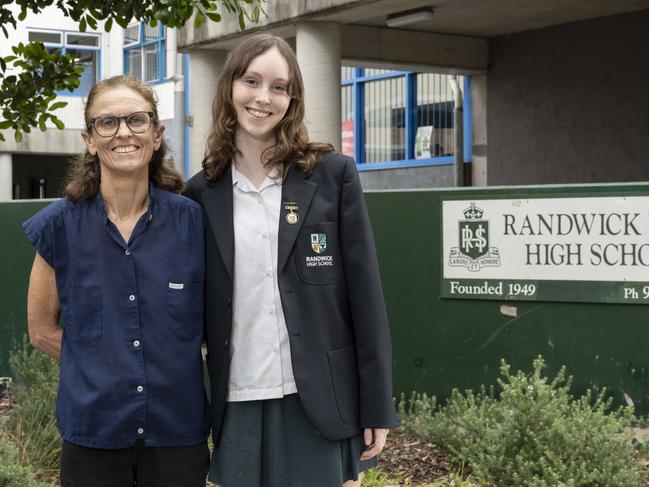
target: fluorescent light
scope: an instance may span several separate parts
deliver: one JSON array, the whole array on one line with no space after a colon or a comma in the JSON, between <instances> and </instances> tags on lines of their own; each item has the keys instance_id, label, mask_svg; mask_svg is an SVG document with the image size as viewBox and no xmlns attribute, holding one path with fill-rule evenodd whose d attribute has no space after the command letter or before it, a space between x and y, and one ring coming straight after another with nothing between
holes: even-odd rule
<instances>
[{"instance_id":1,"label":"fluorescent light","mask_svg":"<svg viewBox=\"0 0 649 487\"><path fill-rule=\"evenodd\" d=\"M426 7L395 13L388 15L386 22L387 27L400 27L416 23L432 20L434 15L434 11L432 7Z\"/></svg>"}]
</instances>

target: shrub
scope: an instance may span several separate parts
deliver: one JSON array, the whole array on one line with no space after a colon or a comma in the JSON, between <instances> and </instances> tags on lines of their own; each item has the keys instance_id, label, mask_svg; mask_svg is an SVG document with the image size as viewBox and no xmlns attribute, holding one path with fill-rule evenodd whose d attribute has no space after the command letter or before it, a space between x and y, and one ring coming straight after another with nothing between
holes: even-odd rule
<instances>
[{"instance_id":1,"label":"shrub","mask_svg":"<svg viewBox=\"0 0 649 487\"><path fill-rule=\"evenodd\" d=\"M483 387L478 393L453 391L446 405L435 412L436 403L429 398L417 395L408 407L401 406L407 427L416 434L423 435L448 450L458 463L468 464L474 476L501 487L558 487L596 486L607 487L626 487L639 485L639 467L624 428L631 424L633 417L633 407L611 408L611 398L607 398L604 390L594 399L589 392L574 400L570 393L571 378L566 379L563 367L552 381L542 376L545 361L540 357L533 362L533 370L529 375L519 371L512 375L509 365L502 361L498 383L500 390L499 396Z\"/></svg>"},{"instance_id":2,"label":"shrub","mask_svg":"<svg viewBox=\"0 0 649 487\"><path fill-rule=\"evenodd\" d=\"M2 429L19 447L18 457L20 464L32 466L36 471L45 473L58 470L59 464L61 440L57 429L55 415L55 403L59 374L59 368L57 362L37 351L26 342L20 348L12 353L9 360L12 371L16 379L16 388L14 405L7 420Z\"/></svg>"},{"instance_id":3,"label":"shrub","mask_svg":"<svg viewBox=\"0 0 649 487\"><path fill-rule=\"evenodd\" d=\"M19 459L19 454L17 446L5 435L0 432L0 487L44 487L44 485L37 481L31 468L20 464Z\"/></svg>"}]
</instances>

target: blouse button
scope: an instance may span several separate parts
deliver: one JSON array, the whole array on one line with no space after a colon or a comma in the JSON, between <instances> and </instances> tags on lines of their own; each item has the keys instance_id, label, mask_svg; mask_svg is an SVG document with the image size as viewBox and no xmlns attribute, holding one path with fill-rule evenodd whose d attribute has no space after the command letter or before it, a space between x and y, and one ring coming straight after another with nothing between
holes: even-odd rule
<instances>
[{"instance_id":1,"label":"blouse button","mask_svg":"<svg viewBox=\"0 0 649 487\"><path fill-rule=\"evenodd\" d=\"M138 428L137 431L138 434L141 435L144 433L144 429L142 428Z\"/></svg>"},{"instance_id":2,"label":"blouse button","mask_svg":"<svg viewBox=\"0 0 649 487\"><path fill-rule=\"evenodd\" d=\"M135 340L134 342L133 340L133 346L137 348L140 346L140 342L139 340Z\"/></svg>"},{"instance_id":3,"label":"blouse button","mask_svg":"<svg viewBox=\"0 0 649 487\"><path fill-rule=\"evenodd\" d=\"M135 299L135 295L130 295L129 298L130 301L134 301Z\"/></svg>"},{"instance_id":4,"label":"blouse button","mask_svg":"<svg viewBox=\"0 0 649 487\"><path fill-rule=\"evenodd\" d=\"M130 249L126 249L125 251L125 255L129 256L131 253Z\"/></svg>"},{"instance_id":5,"label":"blouse button","mask_svg":"<svg viewBox=\"0 0 649 487\"><path fill-rule=\"evenodd\" d=\"M143 386L139 385L138 387L137 385L137 391L139 392L143 392L144 389Z\"/></svg>"}]
</instances>

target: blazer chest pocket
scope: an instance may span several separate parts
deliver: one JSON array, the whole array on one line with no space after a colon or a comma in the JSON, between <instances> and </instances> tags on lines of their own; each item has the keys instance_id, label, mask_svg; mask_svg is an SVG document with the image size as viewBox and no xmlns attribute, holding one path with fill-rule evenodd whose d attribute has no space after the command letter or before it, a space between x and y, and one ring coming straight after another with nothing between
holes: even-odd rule
<instances>
[{"instance_id":1,"label":"blazer chest pocket","mask_svg":"<svg viewBox=\"0 0 649 487\"><path fill-rule=\"evenodd\" d=\"M203 286L198 283L188 283L176 280L171 280L168 284L167 291L168 325L172 332L182 339L190 339L195 337L203 330Z\"/></svg>"},{"instance_id":2,"label":"blazer chest pocket","mask_svg":"<svg viewBox=\"0 0 649 487\"><path fill-rule=\"evenodd\" d=\"M102 297L100 288L97 286L70 286L67 291L66 304L66 310L64 314L64 328L66 336L73 341L85 344L89 344L103 335L102 304Z\"/></svg>"},{"instance_id":3,"label":"blazer chest pocket","mask_svg":"<svg viewBox=\"0 0 649 487\"><path fill-rule=\"evenodd\" d=\"M343 264L341 257L338 227L337 222L325 222L327 223L305 224L301 230L296 243L295 250L296 266L298 274L303 281L309 284L321 285L334 283L342 276Z\"/></svg>"}]
</instances>

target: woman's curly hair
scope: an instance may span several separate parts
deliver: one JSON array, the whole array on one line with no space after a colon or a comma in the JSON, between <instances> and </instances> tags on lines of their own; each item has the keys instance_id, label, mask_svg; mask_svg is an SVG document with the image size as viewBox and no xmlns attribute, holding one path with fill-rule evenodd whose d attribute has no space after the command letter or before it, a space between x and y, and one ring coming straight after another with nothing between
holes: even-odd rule
<instances>
[{"instance_id":1,"label":"woman's curly hair","mask_svg":"<svg viewBox=\"0 0 649 487\"><path fill-rule=\"evenodd\" d=\"M92 198L99 191L101 179L101 166L97 154L93 155L86 149L84 153L71 163L68 170L68 179L65 189L65 195L71 200L76 202ZM119 75L99 81L91 89L88 95L84 111L84 117L88 134L93 129L90 123L90 111L96 98L101 92L120 87L127 87L136 92L148 102L154 115L152 121L154 128L159 127L159 119L157 109L157 101L155 95L150 87L144 83L129 76ZM153 154L149 166L149 179L155 186L170 191L179 193L183 191L185 186L183 179L170 162L165 159L167 148L163 138L160 146Z\"/></svg>"},{"instance_id":2,"label":"woman's curly hair","mask_svg":"<svg viewBox=\"0 0 649 487\"><path fill-rule=\"evenodd\" d=\"M208 137L205 155L203 162L204 176L208 182L214 182L230 165L239 153L235 145L235 139L237 127L237 116L232 100L232 90L233 82L245 74L252 60L272 48L276 48L287 62L289 69L288 93L291 98L288 108L283 118L274 129L276 144L269 148L264 156L264 163L277 169L282 177L286 174L286 170L293 165L304 171L311 169L316 163L320 153L334 151L333 145L327 143L309 142L307 131L304 125L304 86L299 66L294 52L286 41L267 32L250 37L237 46L229 55L218 83L212 107L213 124Z\"/></svg>"}]
</instances>

